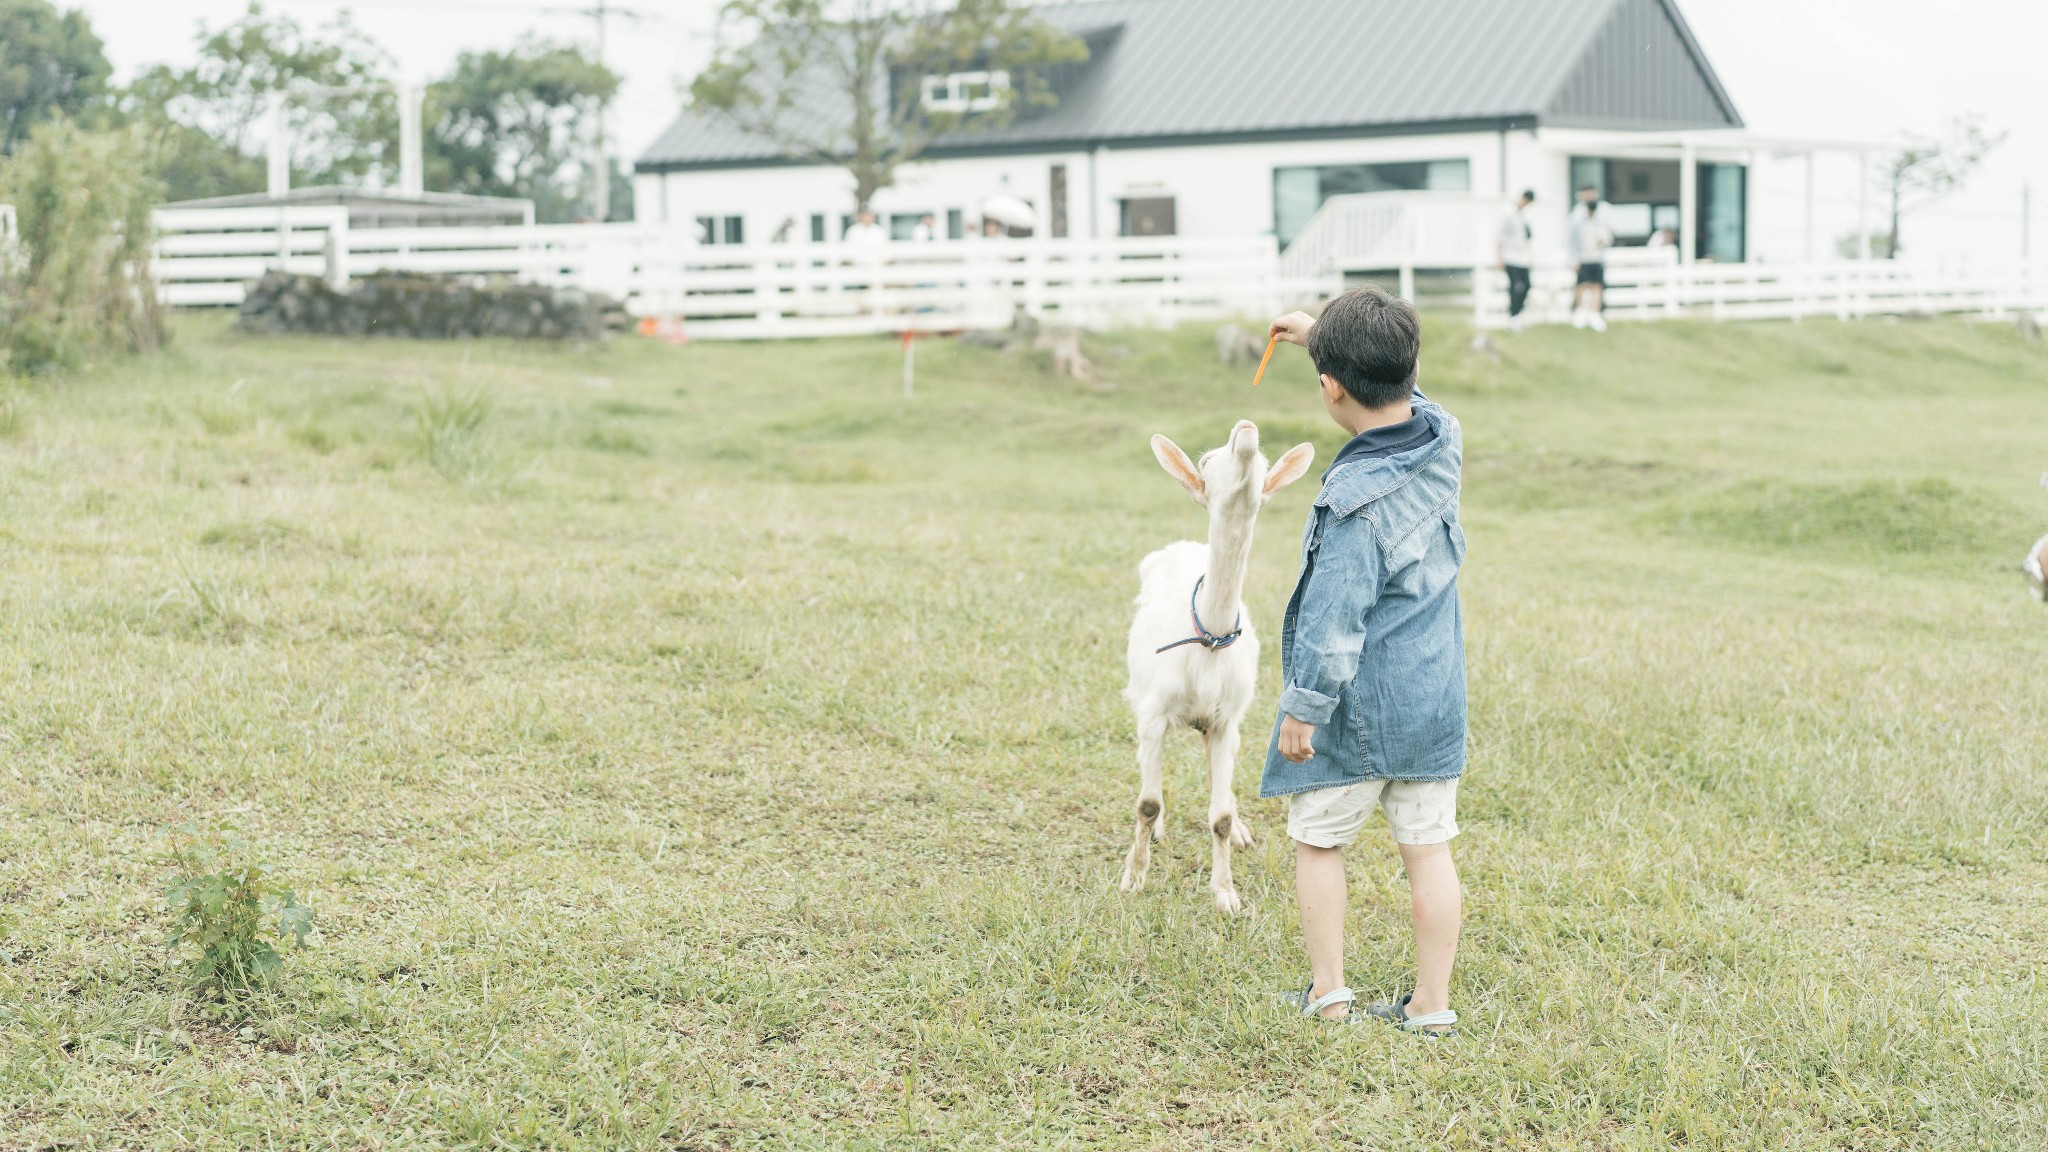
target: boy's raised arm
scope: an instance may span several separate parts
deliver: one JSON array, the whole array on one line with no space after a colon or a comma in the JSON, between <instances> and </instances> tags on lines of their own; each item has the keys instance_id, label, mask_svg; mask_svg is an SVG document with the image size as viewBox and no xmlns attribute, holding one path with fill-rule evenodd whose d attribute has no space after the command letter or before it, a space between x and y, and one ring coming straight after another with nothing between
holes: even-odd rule
<instances>
[{"instance_id":1,"label":"boy's raised arm","mask_svg":"<svg viewBox=\"0 0 2048 1152\"><path fill-rule=\"evenodd\" d=\"M1286 715L1317 727L1329 721L1342 690L1355 679L1365 640L1365 615L1377 601L1385 579L1384 562L1369 524L1357 518L1333 518L1325 530L1325 541L1302 595L1280 708Z\"/></svg>"}]
</instances>

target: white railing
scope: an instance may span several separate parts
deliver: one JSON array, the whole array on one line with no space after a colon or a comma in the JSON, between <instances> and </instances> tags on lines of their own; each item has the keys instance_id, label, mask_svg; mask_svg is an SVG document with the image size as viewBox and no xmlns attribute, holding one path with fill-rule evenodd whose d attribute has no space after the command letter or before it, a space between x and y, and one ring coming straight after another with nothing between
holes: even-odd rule
<instances>
[{"instance_id":1,"label":"white railing","mask_svg":"<svg viewBox=\"0 0 2048 1152\"><path fill-rule=\"evenodd\" d=\"M1492 252L1495 231L1508 205L1502 197L1471 193L1421 191L1351 194L1330 197L1290 243L1282 259L1282 275L1306 278L1366 270L1397 270L1404 295L1412 297L1415 268L1469 268L1483 254Z\"/></svg>"},{"instance_id":2,"label":"white railing","mask_svg":"<svg viewBox=\"0 0 2048 1152\"><path fill-rule=\"evenodd\" d=\"M608 293L639 316L680 318L691 338L746 339L1003 326L1019 308L1049 320L1081 326L1152 325L1272 313L1337 291L1337 277L1285 279L1271 238L1204 240L1174 237L1103 240L1008 239L860 246L821 244L699 245L690 230L641 224L389 229L349 229L345 208L306 208L160 211L154 270L165 302L178 307L239 304L248 283L275 269L325 277L340 287L356 277L383 271L499 276Z\"/></svg>"},{"instance_id":3,"label":"white railing","mask_svg":"<svg viewBox=\"0 0 2048 1152\"><path fill-rule=\"evenodd\" d=\"M1809 317L1860 318L1867 316L1960 313L1999 317L2048 310L2048 269L1985 269L1906 261L1838 261L1808 264L1680 264L1675 250L1613 249L1607 255L1606 319L1647 320L1699 317L1722 321L1757 320L1801 320ZM1554 264L1536 267L1525 319L1536 324L1569 321L1576 274L1571 267ZM1480 287L1472 301L1475 324L1498 328L1507 322L1508 299L1505 274L1484 266L1473 273Z\"/></svg>"}]
</instances>

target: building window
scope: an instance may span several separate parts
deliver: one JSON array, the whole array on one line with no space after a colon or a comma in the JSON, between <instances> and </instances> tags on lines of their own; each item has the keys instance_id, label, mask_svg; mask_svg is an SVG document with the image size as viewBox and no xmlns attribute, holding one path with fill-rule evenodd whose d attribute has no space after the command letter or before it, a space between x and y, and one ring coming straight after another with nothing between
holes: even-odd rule
<instances>
[{"instance_id":1,"label":"building window","mask_svg":"<svg viewBox=\"0 0 2048 1152\"><path fill-rule=\"evenodd\" d=\"M1172 236L1177 234L1176 201L1171 197L1150 197L1119 200L1119 235L1129 237Z\"/></svg>"},{"instance_id":2,"label":"building window","mask_svg":"<svg viewBox=\"0 0 2048 1152\"><path fill-rule=\"evenodd\" d=\"M1327 199L1337 195L1391 191L1470 191L1470 163L1466 159L1307 167L1286 167L1274 169L1274 232L1284 246L1292 241Z\"/></svg>"},{"instance_id":3,"label":"building window","mask_svg":"<svg viewBox=\"0 0 2048 1152\"><path fill-rule=\"evenodd\" d=\"M925 109L934 112L962 114L995 110L1001 107L1010 85L1009 74L1005 71L973 71L923 77L922 85L922 102Z\"/></svg>"},{"instance_id":4,"label":"building window","mask_svg":"<svg viewBox=\"0 0 2048 1152\"><path fill-rule=\"evenodd\" d=\"M1050 211L1049 234L1055 238L1066 238L1069 234L1067 172L1067 166L1062 163L1050 166Z\"/></svg>"},{"instance_id":5,"label":"building window","mask_svg":"<svg viewBox=\"0 0 2048 1152\"><path fill-rule=\"evenodd\" d=\"M827 238L826 227L826 216L822 214L812 214L810 218L810 238L813 243L825 243Z\"/></svg>"},{"instance_id":6,"label":"building window","mask_svg":"<svg viewBox=\"0 0 2048 1152\"><path fill-rule=\"evenodd\" d=\"M1676 160L1626 160L1575 156L1570 160L1571 192L1575 201L1578 189L1591 185L1607 203L1618 246L1642 246L1661 231L1675 244L1681 234L1681 163ZM1698 167L1698 227L1695 240L1695 258L1740 263L1745 257L1746 215L1746 170L1740 165L1702 163Z\"/></svg>"},{"instance_id":7,"label":"building window","mask_svg":"<svg viewBox=\"0 0 2048 1152\"><path fill-rule=\"evenodd\" d=\"M957 208L947 210L946 219L947 238L951 240L959 240L964 238L964 210Z\"/></svg>"},{"instance_id":8,"label":"building window","mask_svg":"<svg viewBox=\"0 0 2048 1152\"><path fill-rule=\"evenodd\" d=\"M888 221L889 234L892 241L905 242L914 240L916 228L925 216L934 214L929 212L914 212L910 213L894 213L889 216Z\"/></svg>"},{"instance_id":9,"label":"building window","mask_svg":"<svg viewBox=\"0 0 2048 1152\"><path fill-rule=\"evenodd\" d=\"M695 216L696 236L698 243L705 245L729 244L736 245L744 243L744 220L742 216L733 215L721 218L714 216Z\"/></svg>"}]
</instances>

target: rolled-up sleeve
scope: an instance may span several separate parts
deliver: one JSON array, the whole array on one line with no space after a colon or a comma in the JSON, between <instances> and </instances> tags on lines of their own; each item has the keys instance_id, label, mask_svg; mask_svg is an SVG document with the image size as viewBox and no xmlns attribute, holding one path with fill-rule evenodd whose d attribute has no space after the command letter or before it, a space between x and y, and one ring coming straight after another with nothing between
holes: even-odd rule
<instances>
[{"instance_id":1,"label":"rolled-up sleeve","mask_svg":"<svg viewBox=\"0 0 2048 1152\"><path fill-rule=\"evenodd\" d=\"M1365 617L1379 598L1385 581L1385 565L1371 524L1361 517L1333 519L1318 546L1296 616L1280 710L1303 723L1320 726L1330 721L1341 692L1355 678L1366 638Z\"/></svg>"}]
</instances>

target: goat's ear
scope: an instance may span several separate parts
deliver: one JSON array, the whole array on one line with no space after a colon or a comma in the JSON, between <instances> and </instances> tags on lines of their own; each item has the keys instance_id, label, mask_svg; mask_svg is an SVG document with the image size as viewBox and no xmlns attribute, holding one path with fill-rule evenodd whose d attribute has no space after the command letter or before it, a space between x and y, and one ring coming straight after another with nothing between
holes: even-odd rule
<instances>
[{"instance_id":1,"label":"goat's ear","mask_svg":"<svg viewBox=\"0 0 2048 1152\"><path fill-rule=\"evenodd\" d=\"M1155 434L1151 439L1151 446L1155 457L1165 471L1189 491L1198 504L1206 505L1206 493L1201 475L1185 452L1165 436Z\"/></svg>"},{"instance_id":2,"label":"goat's ear","mask_svg":"<svg viewBox=\"0 0 2048 1152\"><path fill-rule=\"evenodd\" d=\"M1268 473L1263 488L1264 496L1269 497L1281 488L1302 477L1313 461L1315 452L1313 444L1302 443L1289 450L1279 459Z\"/></svg>"}]
</instances>

